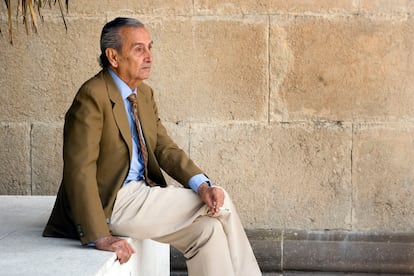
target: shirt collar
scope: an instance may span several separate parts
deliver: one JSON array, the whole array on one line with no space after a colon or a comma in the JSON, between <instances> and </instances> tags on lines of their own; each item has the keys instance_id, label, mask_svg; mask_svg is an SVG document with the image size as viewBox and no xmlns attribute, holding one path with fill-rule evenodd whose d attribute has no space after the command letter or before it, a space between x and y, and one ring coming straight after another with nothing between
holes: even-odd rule
<instances>
[{"instance_id":1,"label":"shirt collar","mask_svg":"<svg viewBox=\"0 0 414 276\"><path fill-rule=\"evenodd\" d=\"M117 76L117 74L110 69L108 69L108 70L120 92L124 100L125 99L132 93L135 93L136 95L136 89L131 90L129 86L121 79Z\"/></svg>"}]
</instances>

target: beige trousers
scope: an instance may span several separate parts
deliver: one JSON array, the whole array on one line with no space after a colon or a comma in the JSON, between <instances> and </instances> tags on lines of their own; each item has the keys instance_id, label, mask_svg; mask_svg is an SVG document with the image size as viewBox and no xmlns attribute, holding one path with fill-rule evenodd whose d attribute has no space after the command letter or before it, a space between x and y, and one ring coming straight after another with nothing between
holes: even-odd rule
<instances>
[{"instance_id":1,"label":"beige trousers","mask_svg":"<svg viewBox=\"0 0 414 276\"><path fill-rule=\"evenodd\" d=\"M221 210L218 217L209 217L207 206L203 203L199 196L189 189L174 187L163 188L146 186L143 180L126 184L118 193L111 220L110 228L114 235L128 236L138 239L150 239L170 244L184 254L187 263L188 275L193 276L255 276L262 275L237 213L229 196L225 191L225 200L224 207L228 210Z\"/></svg>"}]
</instances>

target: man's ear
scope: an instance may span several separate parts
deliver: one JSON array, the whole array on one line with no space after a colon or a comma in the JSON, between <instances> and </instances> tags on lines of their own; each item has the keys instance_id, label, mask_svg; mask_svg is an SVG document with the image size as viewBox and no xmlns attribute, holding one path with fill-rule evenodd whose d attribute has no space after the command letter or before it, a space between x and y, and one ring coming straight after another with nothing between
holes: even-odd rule
<instances>
[{"instance_id":1,"label":"man's ear","mask_svg":"<svg viewBox=\"0 0 414 276\"><path fill-rule=\"evenodd\" d=\"M118 66L118 55L117 51L113 48L107 48L105 51L105 53L109 62L112 67L117 68Z\"/></svg>"}]
</instances>

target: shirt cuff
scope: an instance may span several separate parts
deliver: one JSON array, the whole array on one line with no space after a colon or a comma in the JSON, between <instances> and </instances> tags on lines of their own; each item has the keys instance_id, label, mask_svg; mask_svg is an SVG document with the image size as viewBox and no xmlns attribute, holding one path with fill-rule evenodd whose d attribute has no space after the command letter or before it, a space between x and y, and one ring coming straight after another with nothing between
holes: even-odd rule
<instances>
[{"instance_id":1,"label":"shirt cuff","mask_svg":"<svg viewBox=\"0 0 414 276\"><path fill-rule=\"evenodd\" d=\"M188 184L192 190L196 193L198 193L198 189L200 185L204 182L205 182L209 184L209 186L211 186L210 181L204 174L196 174L198 175L194 175L189 181Z\"/></svg>"}]
</instances>

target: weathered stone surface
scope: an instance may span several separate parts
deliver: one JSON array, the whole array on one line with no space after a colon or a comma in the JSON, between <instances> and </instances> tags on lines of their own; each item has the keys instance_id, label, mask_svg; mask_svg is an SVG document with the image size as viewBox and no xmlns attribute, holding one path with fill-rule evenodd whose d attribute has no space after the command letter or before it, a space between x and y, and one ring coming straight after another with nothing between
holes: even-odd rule
<instances>
[{"instance_id":1,"label":"weathered stone surface","mask_svg":"<svg viewBox=\"0 0 414 276\"><path fill-rule=\"evenodd\" d=\"M32 195L56 195L62 178L63 164L62 156L63 152L62 143L63 145L63 124L53 123L55 124L35 123L32 127L31 137L32 143Z\"/></svg>"},{"instance_id":2,"label":"weathered stone surface","mask_svg":"<svg viewBox=\"0 0 414 276\"><path fill-rule=\"evenodd\" d=\"M212 1L208 0L196 0L194 3L194 9L196 14L262 14L309 12L318 13L347 13L356 12L358 7L355 1L349 0L306 0L308 1L294 0L287 1L281 0L266 0L258 2L253 0L237 1L233 0L229 1L224 1L216 0Z\"/></svg>"},{"instance_id":3,"label":"weathered stone surface","mask_svg":"<svg viewBox=\"0 0 414 276\"><path fill-rule=\"evenodd\" d=\"M178 146L182 149L189 155L190 155L189 149L190 137L189 138L190 131L190 127L188 123L179 122L175 123L163 122L165 123L163 123L168 132L170 136ZM168 184L171 185L177 186L181 186L181 184L176 181L165 173L164 174L164 175Z\"/></svg>"},{"instance_id":4,"label":"weathered stone surface","mask_svg":"<svg viewBox=\"0 0 414 276\"><path fill-rule=\"evenodd\" d=\"M271 82L272 90L271 101L272 113L283 115L284 120L307 120L314 119L348 121L375 120L388 121L410 119L414 118L414 95L412 91L414 87L412 76L414 72L414 58L413 52L414 37L405 35L414 31L412 19L402 21L349 17L330 19L313 17L289 18L283 22L278 16L272 19L270 38ZM290 58L290 62L283 62L284 69L279 70L280 63L277 48L280 44L290 52L286 57Z\"/></svg>"},{"instance_id":5,"label":"weathered stone surface","mask_svg":"<svg viewBox=\"0 0 414 276\"><path fill-rule=\"evenodd\" d=\"M159 0L139 0L141 1L127 0L120 1L114 0L109 0L104 2L98 1L79 0L77 1L70 1L70 14L92 14L102 16L106 16L110 17L121 16L148 15L157 16L161 14L166 15L177 15L192 14L192 0L171 0L167 1Z\"/></svg>"},{"instance_id":6,"label":"weathered stone surface","mask_svg":"<svg viewBox=\"0 0 414 276\"><path fill-rule=\"evenodd\" d=\"M179 147L185 151L188 155L190 155L189 148L190 139L189 134L190 136L190 126L188 123L182 122L173 123L169 122L163 122L163 124L167 130L167 131L169 135Z\"/></svg>"},{"instance_id":7,"label":"weathered stone surface","mask_svg":"<svg viewBox=\"0 0 414 276\"><path fill-rule=\"evenodd\" d=\"M259 265L262 272L267 272L282 271L282 265L283 243L284 235L283 231L275 229L255 229L253 230L247 230L246 233Z\"/></svg>"},{"instance_id":8,"label":"weathered stone surface","mask_svg":"<svg viewBox=\"0 0 414 276\"><path fill-rule=\"evenodd\" d=\"M232 196L246 228L293 228L318 229L331 228L349 229L351 221L351 141L351 127L346 125L274 124L273 125L244 124L202 125L192 126L191 151L193 159L200 163L215 184L225 187Z\"/></svg>"},{"instance_id":9,"label":"weathered stone surface","mask_svg":"<svg viewBox=\"0 0 414 276\"><path fill-rule=\"evenodd\" d=\"M6 39L0 39L0 46L2 50L0 56L0 63L8 66L1 66L0 73L0 86L2 90L0 97L2 104L0 111L0 121L25 122L37 121L46 122L63 120L63 116L81 84L100 70L97 60L99 53L99 36L104 20L89 19L68 19L69 28L66 34L62 22L46 18L37 35L33 34L26 36L23 25L16 26L16 21L14 27L14 45L9 45Z\"/></svg>"},{"instance_id":10,"label":"weathered stone surface","mask_svg":"<svg viewBox=\"0 0 414 276\"><path fill-rule=\"evenodd\" d=\"M414 265L412 261L414 257L414 241L412 233L401 234L397 233L377 233L355 232L325 231L285 231L283 239L283 269L290 270L352 272L377 273L386 273L388 276L391 273L414 273Z\"/></svg>"},{"instance_id":11,"label":"weathered stone surface","mask_svg":"<svg viewBox=\"0 0 414 276\"><path fill-rule=\"evenodd\" d=\"M376 230L387 229L391 231L414 231L414 171L413 167L414 161L414 126L406 126L399 124L375 125L363 125L356 127L354 131L353 154L353 175L352 179L353 187L353 224L355 229L370 230Z\"/></svg>"},{"instance_id":12,"label":"weathered stone surface","mask_svg":"<svg viewBox=\"0 0 414 276\"><path fill-rule=\"evenodd\" d=\"M152 21L147 24L154 42L153 49L153 63L151 76L147 83L151 85L157 97L157 102L160 116L163 120L173 122L180 122L192 115L188 109L194 105L194 99L193 90L195 83L193 77L193 44L192 23L190 19L186 18L180 18L175 20L168 19Z\"/></svg>"},{"instance_id":13,"label":"weathered stone surface","mask_svg":"<svg viewBox=\"0 0 414 276\"><path fill-rule=\"evenodd\" d=\"M188 120L195 121L250 120L267 120L267 104L268 92L267 69L267 22L250 18L244 18L235 20L201 20L174 22L152 26L158 46L163 48L154 53L155 67L154 74L151 81L160 95L160 110L166 119L172 121Z\"/></svg>"},{"instance_id":14,"label":"weathered stone surface","mask_svg":"<svg viewBox=\"0 0 414 276\"><path fill-rule=\"evenodd\" d=\"M388 14L392 13L401 14L408 14L408 13L413 11L412 8L412 1L408 0L395 0L391 1L385 0L360 0L360 12L363 13L373 13Z\"/></svg>"},{"instance_id":15,"label":"weathered stone surface","mask_svg":"<svg viewBox=\"0 0 414 276\"><path fill-rule=\"evenodd\" d=\"M30 125L23 123L0 123L0 172L0 194L31 195L30 158Z\"/></svg>"}]
</instances>

